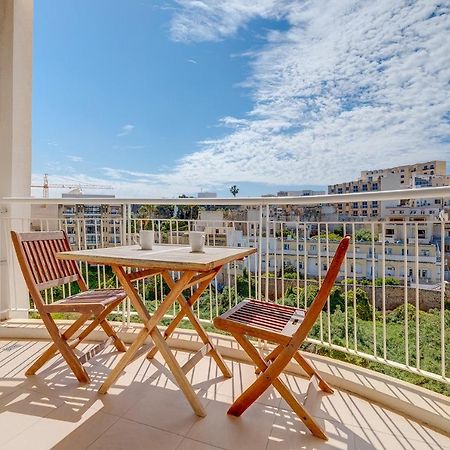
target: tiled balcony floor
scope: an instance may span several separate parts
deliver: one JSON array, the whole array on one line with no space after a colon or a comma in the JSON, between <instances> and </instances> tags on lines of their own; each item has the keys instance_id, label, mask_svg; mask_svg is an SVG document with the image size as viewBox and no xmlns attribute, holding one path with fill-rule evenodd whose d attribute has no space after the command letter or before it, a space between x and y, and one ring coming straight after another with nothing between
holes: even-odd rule
<instances>
[{"instance_id":1,"label":"tiled balcony floor","mask_svg":"<svg viewBox=\"0 0 450 450\"><path fill-rule=\"evenodd\" d=\"M239 418L230 417L225 414L231 402L255 378L253 366L227 361L233 372L233 379L224 379L211 358L204 358L188 376L205 405L208 416L202 419L195 416L185 398L173 382L170 374L159 356L152 362L142 358L132 363L107 395L99 395L96 391L117 358L117 353L111 356L99 355L87 367L93 381L90 385L80 385L60 358L56 359L35 377L24 377L24 370L48 343L43 341L0 341L0 449L106 449L208 449L212 448L241 449L271 449L278 450L295 448L382 449L429 449L450 448L450 439L420 424L341 390L330 396L319 396L319 406L311 411L325 428L330 441L324 442L312 436L275 391L271 391ZM284 374L285 380L301 399L306 391L307 383L304 379ZM189 356L185 353L177 351L177 357L181 363Z\"/></svg>"}]
</instances>

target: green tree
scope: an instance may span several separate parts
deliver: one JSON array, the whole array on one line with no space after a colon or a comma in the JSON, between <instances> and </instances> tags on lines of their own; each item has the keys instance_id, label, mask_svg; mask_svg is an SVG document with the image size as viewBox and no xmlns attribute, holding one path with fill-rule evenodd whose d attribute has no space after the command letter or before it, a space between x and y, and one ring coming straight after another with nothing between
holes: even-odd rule
<instances>
[{"instance_id":1,"label":"green tree","mask_svg":"<svg viewBox=\"0 0 450 450\"><path fill-rule=\"evenodd\" d=\"M232 185L234 186L231 186L229 190L230 190L231 194L234 196L232 197L237 197L235 196L239 193L239 189L236 185Z\"/></svg>"},{"instance_id":2,"label":"green tree","mask_svg":"<svg viewBox=\"0 0 450 450\"><path fill-rule=\"evenodd\" d=\"M373 236L371 232L369 230L365 229L361 229L357 231L356 230L355 237L356 241L365 241L363 242L372 241Z\"/></svg>"}]
</instances>

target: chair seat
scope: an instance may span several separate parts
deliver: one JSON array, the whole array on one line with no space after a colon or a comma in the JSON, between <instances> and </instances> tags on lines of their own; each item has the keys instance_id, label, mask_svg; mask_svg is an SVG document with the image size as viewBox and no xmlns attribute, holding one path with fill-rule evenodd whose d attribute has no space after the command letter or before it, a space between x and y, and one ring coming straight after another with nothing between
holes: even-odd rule
<instances>
[{"instance_id":1,"label":"chair seat","mask_svg":"<svg viewBox=\"0 0 450 450\"><path fill-rule=\"evenodd\" d=\"M50 313L61 312L71 312L90 313L97 314L113 303L118 303L127 297L127 295L123 289L98 289L92 290L84 291L61 300L51 303L45 307L46 311Z\"/></svg>"},{"instance_id":2,"label":"chair seat","mask_svg":"<svg viewBox=\"0 0 450 450\"><path fill-rule=\"evenodd\" d=\"M234 329L243 332L248 335L279 342L281 337L282 340L289 340L301 324L306 314L306 310L273 303L260 301L253 299L248 299L241 302L230 310L214 319L214 325L219 329L232 331Z\"/></svg>"}]
</instances>

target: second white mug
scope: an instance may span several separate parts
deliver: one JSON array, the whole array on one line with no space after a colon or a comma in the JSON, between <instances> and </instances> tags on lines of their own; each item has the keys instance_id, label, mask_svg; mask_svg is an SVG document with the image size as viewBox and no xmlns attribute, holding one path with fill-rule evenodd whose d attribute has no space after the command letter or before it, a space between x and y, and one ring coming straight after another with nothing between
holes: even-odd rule
<instances>
[{"instance_id":1,"label":"second white mug","mask_svg":"<svg viewBox=\"0 0 450 450\"><path fill-rule=\"evenodd\" d=\"M141 248L144 250L152 250L152 249L154 242L154 231L150 230L141 230L139 234L140 244Z\"/></svg>"}]
</instances>

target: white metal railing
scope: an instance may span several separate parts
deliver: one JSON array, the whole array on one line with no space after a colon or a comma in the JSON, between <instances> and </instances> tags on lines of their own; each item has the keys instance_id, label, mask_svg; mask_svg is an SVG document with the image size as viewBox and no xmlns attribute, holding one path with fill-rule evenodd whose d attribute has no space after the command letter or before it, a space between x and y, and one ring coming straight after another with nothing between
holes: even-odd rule
<instances>
[{"instance_id":1,"label":"white metal railing","mask_svg":"<svg viewBox=\"0 0 450 450\"><path fill-rule=\"evenodd\" d=\"M9 235L10 228L43 230L62 229L67 231L73 247L78 249L131 244L135 234L143 227L153 227L159 242L187 244L186 231L197 229L207 230L207 245L254 246L258 251L244 262L228 264L214 280L195 308L201 321L211 324L213 318L247 296L273 301L298 307L306 307L322 281L338 243L336 233L352 235L352 243L341 271L339 280L308 340L312 344L340 351L437 380L450 383L450 314L445 280L448 274L448 252L444 246L450 230L450 224L445 217L419 222L352 221L348 222L281 221L272 219L271 207L276 204L310 205L314 202L326 204L352 202L354 198L378 201L438 197L444 199L450 197L449 187L405 191L365 193L293 198L217 199L2 199L4 205L25 204L97 204L120 205L122 215L80 217L76 214L62 217L2 217L0 221L1 261L13 261ZM252 207L252 213L246 217L235 218L245 211L228 210L225 219L195 219L136 217L136 205L162 206L175 204L181 206L220 205ZM164 299L165 286L160 276L137 282L137 287L151 311ZM103 266L90 267L83 262L80 266L89 287L104 287L118 284L110 270ZM136 316L129 302L125 301L113 318L129 324ZM73 287L68 285L60 289L50 289L44 293L45 300L50 302L73 293ZM10 289L9 310L20 309L20 299L14 297L14 290ZM423 228L431 237L424 241ZM171 316L179 311L174 305ZM9 263L8 270L14 270L14 264Z\"/></svg>"}]
</instances>

